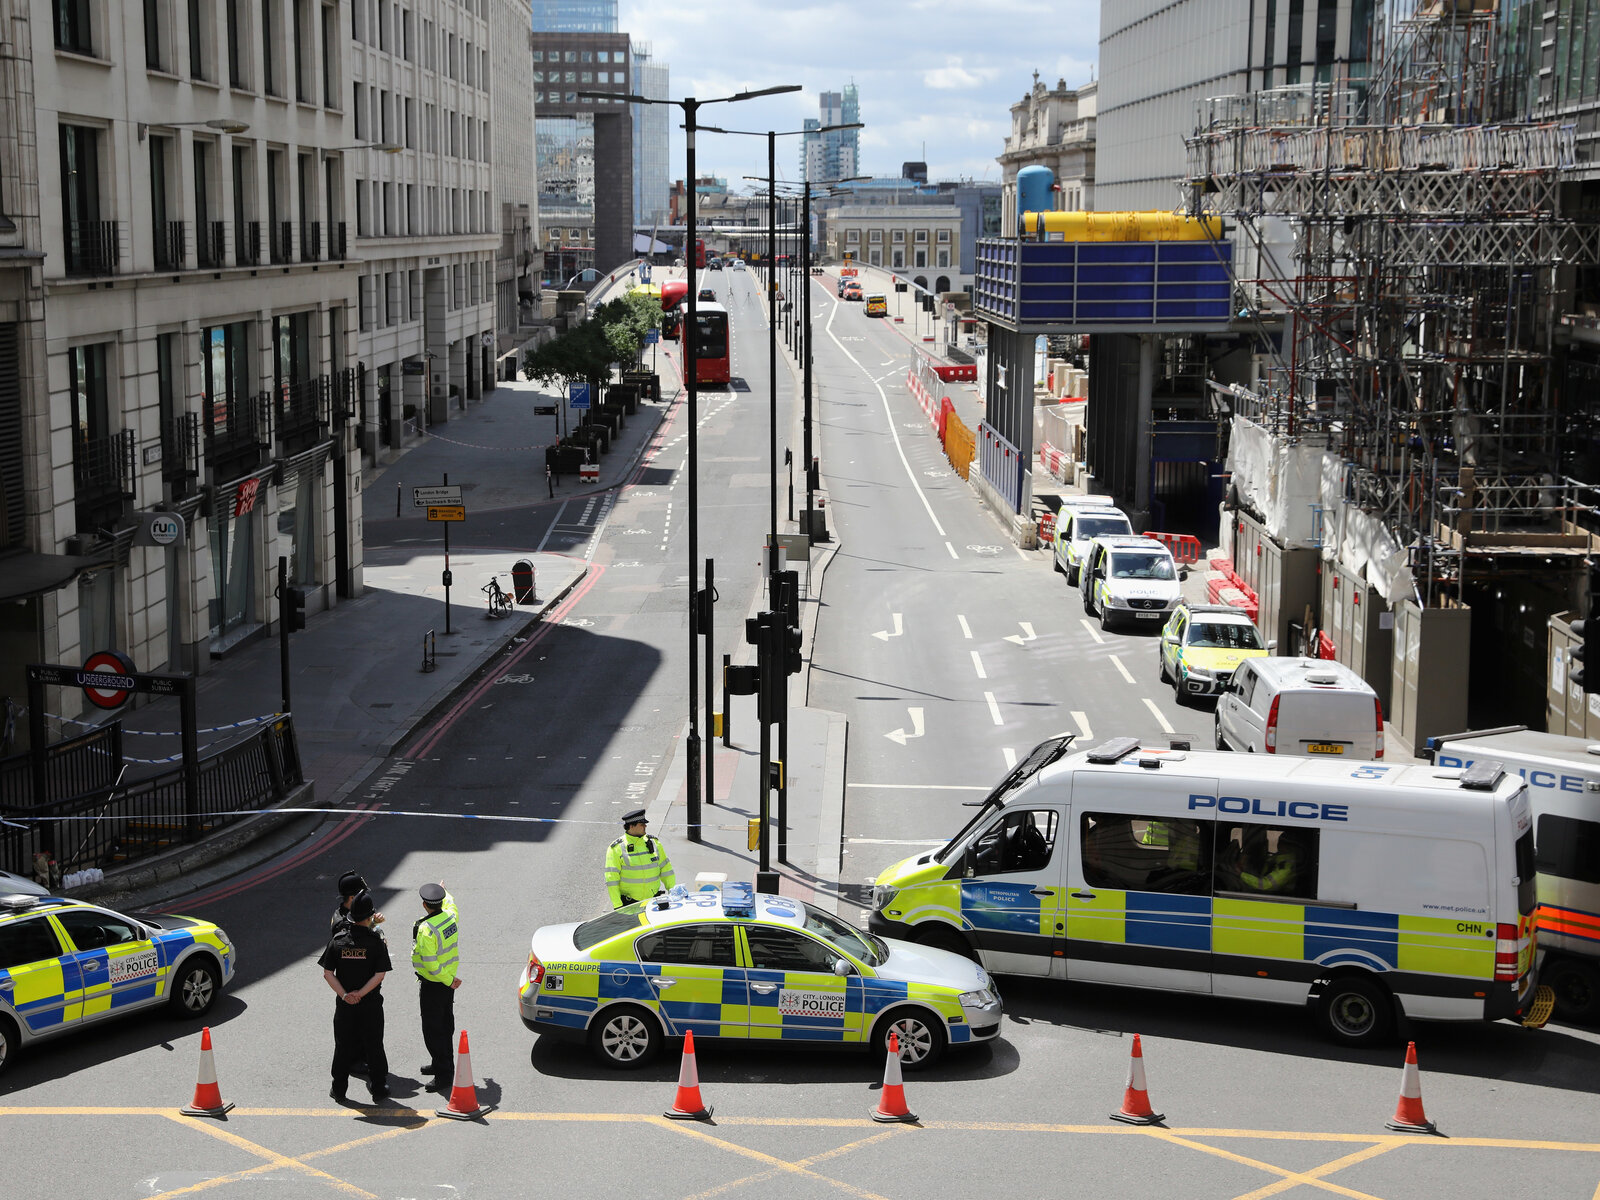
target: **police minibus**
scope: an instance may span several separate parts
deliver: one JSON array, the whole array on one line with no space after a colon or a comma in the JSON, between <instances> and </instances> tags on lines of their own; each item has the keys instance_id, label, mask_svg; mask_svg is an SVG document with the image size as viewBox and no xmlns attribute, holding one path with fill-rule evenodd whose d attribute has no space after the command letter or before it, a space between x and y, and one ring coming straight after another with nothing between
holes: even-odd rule
<instances>
[{"instance_id":1,"label":"police minibus","mask_svg":"<svg viewBox=\"0 0 1600 1200\"><path fill-rule=\"evenodd\" d=\"M1534 815L1541 981L1553 990L1556 1012L1568 1020L1600 1021L1600 746L1580 738L1534 731L1518 726L1430 738L1423 755L1439 766L1463 770L1486 758L1495 760L1526 781Z\"/></svg>"},{"instance_id":2,"label":"police minibus","mask_svg":"<svg viewBox=\"0 0 1600 1200\"><path fill-rule=\"evenodd\" d=\"M1528 790L1520 778L1484 761L1465 771L1413 765L1223 754L1118 738L1081 753L1065 735L1040 744L1001 781L968 824L941 848L901 861L875 879L870 930L967 953L992 971L1311 1006L1324 1034L1347 1045L1372 1045L1391 1035L1398 1017L1458 1021L1548 1017L1548 988L1535 997L1534 841Z\"/></svg>"}]
</instances>

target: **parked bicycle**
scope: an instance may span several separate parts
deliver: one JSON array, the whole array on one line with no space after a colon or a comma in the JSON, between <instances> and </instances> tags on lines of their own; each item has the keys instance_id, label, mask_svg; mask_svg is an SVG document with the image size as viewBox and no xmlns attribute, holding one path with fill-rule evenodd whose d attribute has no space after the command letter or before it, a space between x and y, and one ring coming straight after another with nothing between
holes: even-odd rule
<instances>
[{"instance_id":1,"label":"parked bicycle","mask_svg":"<svg viewBox=\"0 0 1600 1200\"><path fill-rule=\"evenodd\" d=\"M487 597L488 609L488 617L497 618L509 614L513 607L513 598L501 589L497 576L491 576L489 582L481 589Z\"/></svg>"}]
</instances>

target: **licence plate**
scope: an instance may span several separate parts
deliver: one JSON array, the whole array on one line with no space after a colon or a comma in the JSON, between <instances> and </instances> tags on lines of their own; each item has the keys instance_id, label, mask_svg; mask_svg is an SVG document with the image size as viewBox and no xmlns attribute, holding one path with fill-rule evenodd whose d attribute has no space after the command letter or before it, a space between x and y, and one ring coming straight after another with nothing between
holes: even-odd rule
<instances>
[{"instance_id":1,"label":"licence plate","mask_svg":"<svg viewBox=\"0 0 1600 1200\"><path fill-rule=\"evenodd\" d=\"M1161 612L1157 611L1139 611L1134 614L1138 619L1158 619L1165 615Z\"/></svg>"},{"instance_id":2,"label":"licence plate","mask_svg":"<svg viewBox=\"0 0 1600 1200\"><path fill-rule=\"evenodd\" d=\"M1345 748L1341 745L1326 743L1308 743L1307 748L1308 753L1315 754L1343 754Z\"/></svg>"}]
</instances>

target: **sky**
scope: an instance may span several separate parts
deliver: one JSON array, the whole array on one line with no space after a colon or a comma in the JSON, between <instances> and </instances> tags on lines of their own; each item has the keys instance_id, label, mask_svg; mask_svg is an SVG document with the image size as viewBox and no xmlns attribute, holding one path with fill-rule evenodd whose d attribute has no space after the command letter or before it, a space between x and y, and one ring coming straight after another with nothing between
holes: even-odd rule
<instances>
[{"instance_id":1,"label":"sky","mask_svg":"<svg viewBox=\"0 0 1600 1200\"><path fill-rule=\"evenodd\" d=\"M999 181L998 155L1010 128L1010 108L1032 88L1035 69L1051 88L1062 78L1072 88L1092 79L1097 55L1099 0L881 0L878 4L766 0L621 0L618 23L637 42L651 43L655 60L670 65L672 97L713 98L777 85L800 84L804 91L729 105L707 105L700 110L701 123L742 130L799 130L807 117L818 117L818 94L856 83L864 128L860 132L861 174L898 177L904 161L927 161L930 180L958 178ZM697 173L725 178L734 191L750 188L743 175L767 175L766 138L701 134L697 139ZM798 136L778 139L777 170L780 181L798 178ZM673 179L684 174L684 146L680 115L674 114Z\"/></svg>"}]
</instances>

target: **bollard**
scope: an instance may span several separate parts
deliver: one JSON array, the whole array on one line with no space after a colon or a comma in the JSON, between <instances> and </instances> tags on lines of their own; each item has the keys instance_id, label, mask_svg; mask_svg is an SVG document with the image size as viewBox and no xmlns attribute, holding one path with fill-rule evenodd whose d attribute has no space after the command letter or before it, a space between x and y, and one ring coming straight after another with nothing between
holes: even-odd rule
<instances>
[{"instance_id":1,"label":"bollard","mask_svg":"<svg viewBox=\"0 0 1600 1200\"><path fill-rule=\"evenodd\" d=\"M396 518L401 518L402 491L403 484L398 482L396 488Z\"/></svg>"}]
</instances>

